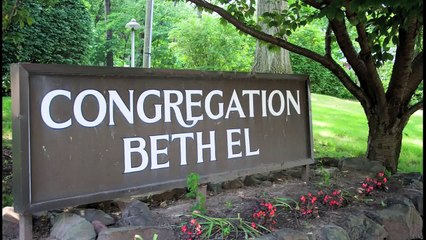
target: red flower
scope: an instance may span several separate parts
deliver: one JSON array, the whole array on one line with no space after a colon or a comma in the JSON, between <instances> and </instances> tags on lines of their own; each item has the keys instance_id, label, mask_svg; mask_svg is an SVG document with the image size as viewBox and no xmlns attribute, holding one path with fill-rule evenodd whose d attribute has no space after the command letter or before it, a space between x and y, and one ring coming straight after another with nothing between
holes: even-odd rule
<instances>
[{"instance_id":1,"label":"red flower","mask_svg":"<svg viewBox=\"0 0 426 240\"><path fill-rule=\"evenodd\" d=\"M317 199L318 198L314 196L313 198L312 196L311 203L314 204Z\"/></svg>"},{"instance_id":2,"label":"red flower","mask_svg":"<svg viewBox=\"0 0 426 240\"><path fill-rule=\"evenodd\" d=\"M252 222L251 225L252 228L256 229L257 227L256 223Z\"/></svg>"},{"instance_id":3,"label":"red flower","mask_svg":"<svg viewBox=\"0 0 426 240\"><path fill-rule=\"evenodd\" d=\"M378 175L379 177L383 177L384 176L384 172L379 172Z\"/></svg>"},{"instance_id":4,"label":"red flower","mask_svg":"<svg viewBox=\"0 0 426 240\"><path fill-rule=\"evenodd\" d=\"M197 223L196 220L197 219L191 219L190 222L193 226L194 225Z\"/></svg>"},{"instance_id":5,"label":"red flower","mask_svg":"<svg viewBox=\"0 0 426 240\"><path fill-rule=\"evenodd\" d=\"M387 182L387 178L383 178L383 183L386 183Z\"/></svg>"},{"instance_id":6,"label":"red flower","mask_svg":"<svg viewBox=\"0 0 426 240\"><path fill-rule=\"evenodd\" d=\"M188 229L186 225L183 225L181 228L182 232L186 233Z\"/></svg>"},{"instance_id":7,"label":"red flower","mask_svg":"<svg viewBox=\"0 0 426 240\"><path fill-rule=\"evenodd\" d=\"M323 200L324 203L328 203L327 202L330 197L329 195L326 195Z\"/></svg>"},{"instance_id":8,"label":"red flower","mask_svg":"<svg viewBox=\"0 0 426 240\"><path fill-rule=\"evenodd\" d=\"M367 183L363 183L362 186L362 188L367 188L368 184Z\"/></svg>"},{"instance_id":9,"label":"red flower","mask_svg":"<svg viewBox=\"0 0 426 240\"><path fill-rule=\"evenodd\" d=\"M303 194L300 198L301 201L304 202L306 201L306 198Z\"/></svg>"}]
</instances>

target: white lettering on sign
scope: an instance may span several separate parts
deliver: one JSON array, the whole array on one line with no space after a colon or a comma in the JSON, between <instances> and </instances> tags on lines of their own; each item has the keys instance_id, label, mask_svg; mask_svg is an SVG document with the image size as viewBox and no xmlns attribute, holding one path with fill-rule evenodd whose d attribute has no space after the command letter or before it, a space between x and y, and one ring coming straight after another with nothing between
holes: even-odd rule
<instances>
[{"instance_id":1,"label":"white lettering on sign","mask_svg":"<svg viewBox=\"0 0 426 240\"><path fill-rule=\"evenodd\" d=\"M221 90L212 90L208 92L201 90L163 90L149 89L138 93L130 88L123 96L116 90L100 91L92 89L86 89L76 94L62 88L48 92L41 101L41 116L44 123L51 128L57 130L68 128L76 124L89 128L93 128L103 124L110 126L117 126L117 116L122 116L126 123L130 125L140 123L144 124L167 123L176 122L184 128L189 129L206 120L213 120L221 124L220 120L235 119L278 117L284 115L301 114L300 96L299 91L281 90L233 90L231 95L227 95ZM170 168L172 162L176 162L180 166L217 161L217 156L216 142L221 140L216 139L216 131L212 130L207 132L161 133L157 135L125 137L123 139L124 165L122 173L126 174L144 171L145 169L156 170ZM231 160L261 155L259 147L253 146L250 136L250 128L232 128L223 133L226 137L225 142L227 157ZM180 152L177 156L169 156L170 147L177 144ZM196 146L196 156L188 156L187 148L191 144ZM61 104L61 116L57 114L52 106L56 103Z\"/></svg>"},{"instance_id":2,"label":"white lettering on sign","mask_svg":"<svg viewBox=\"0 0 426 240\"><path fill-rule=\"evenodd\" d=\"M151 147L147 147L145 139L141 137L123 138L124 150L124 173L130 173L144 171L150 163L150 170L165 168L169 168L171 159L168 155L168 147L172 144L170 141L174 142L174 139L180 139L176 143L180 145L181 154L180 157L180 166L188 165L186 151L187 142L191 141L197 145L197 159L196 163L202 163L205 161L203 152L206 150L210 151L210 159L205 159L211 161L216 161L216 156L215 131L208 131L209 141L208 143L203 143L203 132L195 132L196 139L194 139L194 133L182 133L167 135L162 135L150 136ZM227 135L228 157L229 159L247 156L252 156L259 155L260 153L259 149L252 152L249 139L249 129L245 127L243 138L245 142L245 151L241 150L237 153L234 153L233 146L237 146L241 147L241 129L227 129ZM161 140L167 147L161 148L158 145ZM232 135L239 137L238 140L234 140ZM160 155L163 163L159 163L159 157ZM150 149L149 154L146 149L146 148Z\"/></svg>"},{"instance_id":3,"label":"white lettering on sign","mask_svg":"<svg viewBox=\"0 0 426 240\"><path fill-rule=\"evenodd\" d=\"M301 115L300 105L299 90L296 91L296 97L287 89L284 94L281 90L274 90L268 93L266 90L242 90L240 95L234 89L226 106L223 101L225 97L222 90L213 90L207 93L205 100L201 97L205 95L202 90L185 90L184 92L177 90L152 90L143 91L138 97L136 103L136 110L137 116L142 123L156 123L161 121L165 123L170 123L174 118L183 128L192 128L199 122L204 120L204 113L210 120L228 119L233 116L239 118L254 118L256 115L256 106L261 108L260 112L262 117L268 117L269 114L276 117L283 115L287 106L286 114L291 116L293 108L297 114ZM44 122L48 127L55 129L62 129L70 127L74 123L73 119L82 126L87 127L96 127L103 123L107 115L109 120L107 124L111 126L115 124L114 114L117 109L130 125L135 123L134 98L134 90L128 90L128 103L126 103L116 90L109 90L107 99L101 92L91 89L84 90L73 98L71 92L63 89L52 90L43 97L41 105L41 115ZM64 109L72 109L71 118L61 122L55 121L50 111L52 101L59 99L62 95L69 100L69 105L65 104ZM86 101L90 98L94 99L98 107L96 119L88 120L83 111ZM243 107L242 102L248 103L248 115ZM154 109L154 114L148 116L146 109ZM181 108L186 109L186 116L184 119ZM199 109L199 114L195 115L193 111ZM260 100L260 107L256 104ZM148 104L153 101L158 103ZM194 99L198 96L198 100Z\"/></svg>"},{"instance_id":4,"label":"white lettering on sign","mask_svg":"<svg viewBox=\"0 0 426 240\"><path fill-rule=\"evenodd\" d=\"M68 98L69 99L71 99L71 95L70 91L62 90L54 90L45 95L45 96L42 101L41 106L41 115L44 122L50 127L54 129L62 129L71 126L72 122L71 118L62 123L58 123L54 121L53 120L50 113L50 108L51 102L55 97L60 96L64 96Z\"/></svg>"}]
</instances>

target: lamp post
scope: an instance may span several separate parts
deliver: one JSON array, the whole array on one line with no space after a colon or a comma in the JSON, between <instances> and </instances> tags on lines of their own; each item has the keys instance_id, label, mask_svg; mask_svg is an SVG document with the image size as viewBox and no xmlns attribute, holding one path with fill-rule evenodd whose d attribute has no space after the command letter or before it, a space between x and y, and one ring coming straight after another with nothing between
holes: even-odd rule
<instances>
[{"instance_id":1,"label":"lamp post","mask_svg":"<svg viewBox=\"0 0 426 240\"><path fill-rule=\"evenodd\" d=\"M130 22L126 24L126 28L132 29L131 30L131 67L134 67L135 65L135 30L140 28L140 24L135 21L137 20L133 19L132 18Z\"/></svg>"}]
</instances>

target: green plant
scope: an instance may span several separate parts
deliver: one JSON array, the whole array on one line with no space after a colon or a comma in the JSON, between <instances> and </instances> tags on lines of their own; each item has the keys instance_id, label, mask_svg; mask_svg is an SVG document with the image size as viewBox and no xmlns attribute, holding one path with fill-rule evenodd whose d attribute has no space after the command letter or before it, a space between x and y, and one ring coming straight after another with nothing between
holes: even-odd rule
<instances>
[{"instance_id":1,"label":"green plant","mask_svg":"<svg viewBox=\"0 0 426 240\"><path fill-rule=\"evenodd\" d=\"M205 205L206 201L206 197L203 193L199 192L197 192L197 201L195 205L190 209L193 211L198 211L202 213L205 213L206 211Z\"/></svg>"},{"instance_id":2,"label":"green plant","mask_svg":"<svg viewBox=\"0 0 426 240\"><path fill-rule=\"evenodd\" d=\"M190 173L187 177L186 179L188 191L189 191L186 195L187 197L195 199L197 196L199 184L199 174L195 173Z\"/></svg>"},{"instance_id":3,"label":"green plant","mask_svg":"<svg viewBox=\"0 0 426 240\"><path fill-rule=\"evenodd\" d=\"M136 234L134 237L134 240L143 240L143 239L140 235ZM158 235L156 234L154 234L152 240L157 240L158 239Z\"/></svg>"},{"instance_id":4,"label":"green plant","mask_svg":"<svg viewBox=\"0 0 426 240\"><path fill-rule=\"evenodd\" d=\"M320 168L320 173L322 176L322 180L321 184L324 186L330 186L331 182L330 183L331 176L330 172L325 169L322 164L322 162Z\"/></svg>"},{"instance_id":5,"label":"green plant","mask_svg":"<svg viewBox=\"0 0 426 240\"><path fill-rule=\"evenodd\" d=\"M289 208L287 209L293 210L291 209L299 210L299 206L297 201L293 200L292 198L282 197L275 197L270 200L276 207ZM294 204L294 206L291 205Z\"/></svg>"},{"instance_id":6,"label":"green plant","mask_svg":"<svg viewBox=\"0 0 426 240\"><path fill-rule=\"evenodd\" d=\"M2 197L2 207L8 206L12 206L13 204L13 196L9 194L4 194L3 192Z\"/></svg>"},{"instance_id":7,"label":"green plant","mask_svg":"<svg viewBox=\"0 0 426 240\"><path fill-rule=\"evenodd\" d=\"M228 200L226 201L225 202L225 206L228 208L232 208L233 206L233 205L232 201Z\"/></svg>"},{"instance_id":8,"label":"green plant","mask_svg":"<svg viewBox=\"0 0 426 240\"><path fill-rule=\"evenodd\" d=\"M187 197L191 198L195 198L197 201L195 205L190 209L193 211L198 211L203 213L206 212L205 205L206 201L206 197L205 194L200 191L199 190L199 178L200 178L199 174L195 173L190 173L187 177L187 187L189 192L187 193Z\"/></svg>"},{"instance_id":9,"label":"green plant","mask_svg":"<svg viewBox=\"0 0 426 240\"><path fill-rule=\"evenodd\" d=\"M210 239L214 234L215 238L219 235L222 239L229 236L233 234L234 238L239 238L240 234L244 235L244 239L255 238L264 234L260 231L270 232L269 229L259 224L254 226L253 223L246 221L241 218L239 214L234 218L223 218L211 217L198 213L193 213L192 215L203 220L198 223L205 229L202 235L202 239Z\"/></svg>"}]
</instances>

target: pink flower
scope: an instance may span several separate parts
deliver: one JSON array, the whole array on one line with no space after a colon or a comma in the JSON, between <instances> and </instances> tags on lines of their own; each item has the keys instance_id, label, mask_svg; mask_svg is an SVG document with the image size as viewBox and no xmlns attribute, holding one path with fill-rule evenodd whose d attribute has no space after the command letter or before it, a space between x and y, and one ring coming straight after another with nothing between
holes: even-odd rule
<instances>
[{"instance_id":1,"label":"pink flower","mask_svg":"<svg viewBox=\"0 0 426 240\"><path fill-rule=\"evenodd\" d=\"M256 223L252 222L251 225L251 227L256 229L257 227Z\"/></svg>"},{"instance_id":2,"label":"pink flower","mask_svg":"<svg viewBox=\"0 0 426 240\"><path fill-rule=\"evenodd\" d=\"M197 223L196 220L197 219L191 219L190 222L193 226L194 225Z\"/></svg>"},{"instance_id":3,"label":"pink flower","mask_svg":"<svg viewBox=\"0 0 426 240\"><path fill-rule=\"evenodd\" d=\"M318 198L314 196L313 198L312 196L311 203L314 204L317 199Z\"/></svg>"},{"instance_id":4,"label":"pink flower","mask_svg":"<svg viewBox=\"0 0 426 240\"><path fill-rule=\"evenodd\" d=\"M323 200L324 203L328 203L327 202L330 197L329 195L326 195Z\"/></svg>"},{"instance_id":5,"label":"pink flower","mask_svg":"<svg viewBox=\"0 0 426 240\"><path fill-rule=\"evenodd\" d=\"M188 230L186 225L183 225L181 228L182 232L186 233L187 231Z\"/></svg>"},{"instance_id":6,"label":"pink flower","mask_svg":"<svg viewBox=\"0 0 426 240\"><path fill-rule=\"evenodd\" d=\"M379 172L378 175L379 177L383 177L384 176L384 172Z\"/></svg>"},{"instance_id":7,"label":"pink flower","mask_svg":"<svg viewBox=\"0 0 426 240\"><path fill-rule=\"evenodd\" d=\"M301 201L304 202L306 201L306 198L303 194L300 198Z\"/></svg>"},{"instance_id":8,"label":"pink flower","mask_svg":"<svg viewBox=\"0 0 426 240\"><path fill-rule=\"evenodd\" d=\"M368 184L367 183L363 183L362 186L362 188L367 188Z\"/></svg>"},{"instance_id":9,"label":"pink flower","mask_svg":"<svg viewBox=\"0 0 426 240\"><path fill-rule=\"evenodd\" d=\"M198 224L195 230L196 230L196 235L201 235L202 233L201 226Z\"/></svg>"},{"instance_id":10,"label":"pink flower","mask_svg":"<svg viewBox=\"0 0 426 240\"><path fill-rule=\"evenodd\" d=\"M387 182L387 178L383 178L383 183L386 183Z\"/></svg>"}]
</instances>

